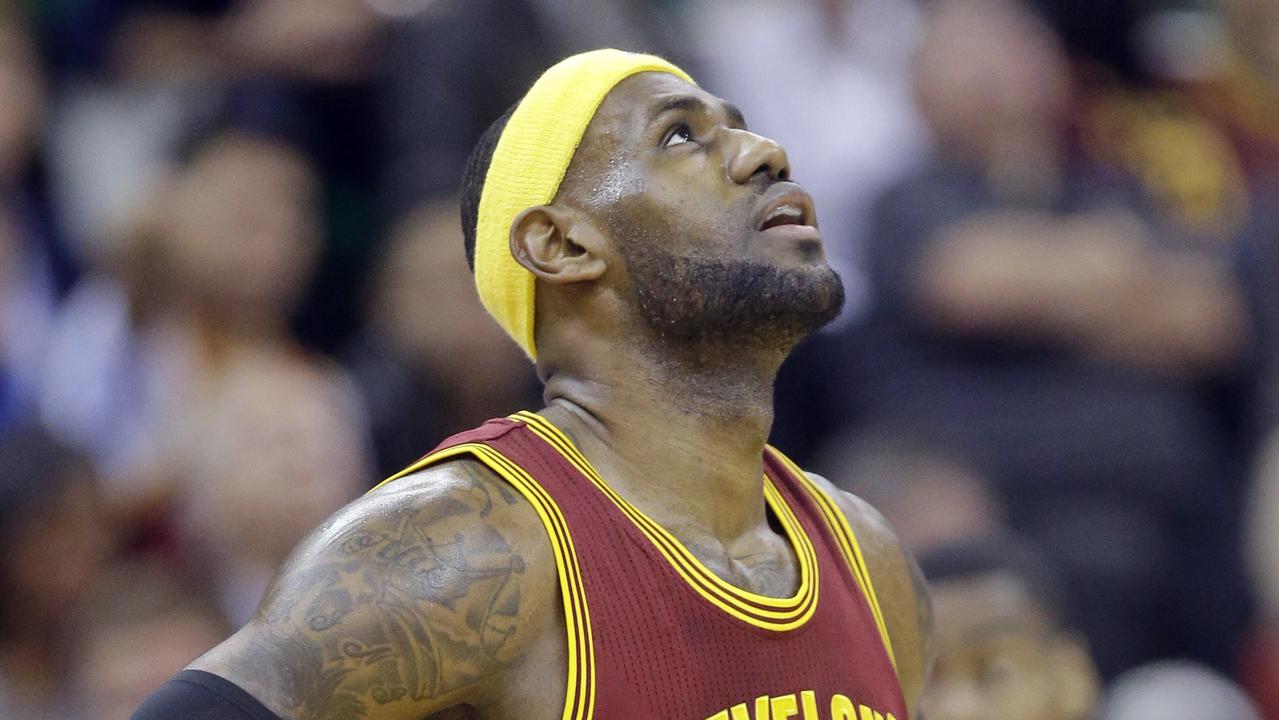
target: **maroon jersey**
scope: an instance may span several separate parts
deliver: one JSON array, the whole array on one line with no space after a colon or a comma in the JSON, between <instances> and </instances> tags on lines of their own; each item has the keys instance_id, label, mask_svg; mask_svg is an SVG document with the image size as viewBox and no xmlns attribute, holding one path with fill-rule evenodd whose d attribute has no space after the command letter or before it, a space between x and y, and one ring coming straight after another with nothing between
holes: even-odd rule
<instances>
[{"instance_id":1,"label":"maroon jersey","mask_svg":"<svg viewBox=\"0 0 1279 720\"><path fill-rule=\"evenodd\" d=\"M770 511L787 536L799 561L799 587L792 598L772 598L742 590L715 576L674 537L612 490L563 433L537 414L522 412L455 436L389 481L439 462L464 455L478 459L518 490L540 515L555 553L567 629L568 669L566 701L561 720L907 720L906 708L878 603L854 534L832 500L791 462L770 446L763 457L763 492Z\"/></svg>"}]
</instances>

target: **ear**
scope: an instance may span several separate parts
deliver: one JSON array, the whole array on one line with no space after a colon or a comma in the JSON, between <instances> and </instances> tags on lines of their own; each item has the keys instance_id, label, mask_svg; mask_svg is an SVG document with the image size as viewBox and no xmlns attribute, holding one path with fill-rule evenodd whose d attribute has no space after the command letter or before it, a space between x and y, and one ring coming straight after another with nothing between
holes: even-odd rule
<instances>
[{"instance_id":1,"label":"ear","mask_svg":"<svg viewBox=\"0 0 1279 720\"><path fill-rule=\"evenodd\" d=\"M1059 717L1071 720L1086 720L1095 714L1099 693L1099 681L1096 669L1083 639L1076 634L1069 633L1058 636L1054 643L1051 662L1056 674L1055 694Z\"/></svg>"},{"instance_id":2,"label":"ear","mask_svg":"<svg viewBox=\"0 0 1279 720\"><path fill-rule=\"evenodd\" d=\"M598 280L608 267L603 254L606 243L603 235L571 209L553 204L529 208L519 214L511 226L510 247L513 257L541 281L558 284Z\"/></svg>"}]
</instances>

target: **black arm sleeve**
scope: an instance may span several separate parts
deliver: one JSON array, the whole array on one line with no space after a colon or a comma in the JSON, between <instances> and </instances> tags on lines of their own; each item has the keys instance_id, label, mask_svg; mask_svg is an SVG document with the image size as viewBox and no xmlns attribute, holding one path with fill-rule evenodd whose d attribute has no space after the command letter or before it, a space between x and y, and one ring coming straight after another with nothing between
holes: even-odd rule
<instances>
[{"instance_id":1,"label":"black arm sleeve","mask_svg":"<svg viewBox=\"0 0 1279 720\"><path fill-rule=\"evenodd\" d=\"M211 673L195 670L185 670L178 673L142 704L130 720L281 720L243 689L227 680Z\"/></svg>"}]
</instances>

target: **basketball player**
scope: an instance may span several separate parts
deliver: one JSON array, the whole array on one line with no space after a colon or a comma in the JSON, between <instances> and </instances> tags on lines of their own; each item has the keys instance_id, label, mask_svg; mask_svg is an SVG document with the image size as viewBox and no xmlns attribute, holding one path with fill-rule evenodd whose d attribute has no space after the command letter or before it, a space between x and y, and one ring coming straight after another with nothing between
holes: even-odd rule
<instances>
[{"instance_id":1,"label":"basketball player","mask_svg":"<svg viewBox=\"0 0 1279 720\"><path fill-rule=\"evenodd\" d=\"M836 316L844 297L840 281L826 263L809 196L791 181L787 155L776 143L748 131L739 112L657 57L604 50L571 57L547 71L477 145L463 183L463 225L480 295L489 311L534 361L545 386L546 408L496 420L447 440L438 449L332 517L297 548L281 570L253 621L177 676L138 710L137 718L423 719L907 720L926 673L930 615L920 577L882 519L869 506L798 469L768 445L774 374L795 344Z\"/></svg>"}]
</instances>

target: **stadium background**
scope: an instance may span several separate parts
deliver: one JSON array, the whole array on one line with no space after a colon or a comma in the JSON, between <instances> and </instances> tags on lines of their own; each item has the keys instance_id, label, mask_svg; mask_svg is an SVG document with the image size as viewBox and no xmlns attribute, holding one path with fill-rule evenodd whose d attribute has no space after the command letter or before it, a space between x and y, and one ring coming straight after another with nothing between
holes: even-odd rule
<instances>
[{"instance_id":1,"label":"stadium background","mask_svg":"<svg viewBox=\"0 0 1279 720\"><path fill-rule=\"evenodd\" d=\"M787 146L796 177L815 194L827 247L849 289L850 305L838 324L800 349L779 378L775 445L879 506L913 550L1010 526L1042 545L1070 577L1072 604L1106 679L1158 658L1187 658L1241 683L1271 720L1279 717L1279 441L1275 433L1279 250L1279 2L1261 0L36 0L0 3L0 544L0 718L120 718L172 672L248 618L274 566L303 533L337 507L452 432L538 401L532 370L477 306L463 257L453 195L469 145L549 63L599 45L659 52L684 65L708 89L741 105L752 127Z\"/></svg>"}]
</instances>

